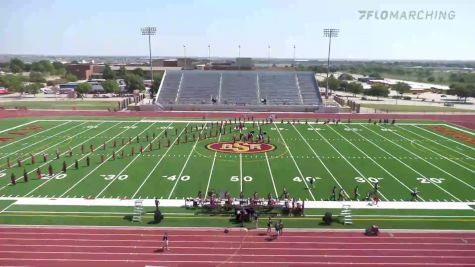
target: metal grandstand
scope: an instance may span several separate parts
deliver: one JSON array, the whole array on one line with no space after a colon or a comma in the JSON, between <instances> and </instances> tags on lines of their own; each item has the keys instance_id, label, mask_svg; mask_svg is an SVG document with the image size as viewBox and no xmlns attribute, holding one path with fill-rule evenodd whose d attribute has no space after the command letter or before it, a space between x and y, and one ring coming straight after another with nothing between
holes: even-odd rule
<instances>
[{"instance_id":1,"label":"metal grandstand","mask_svg":"<svg viewBox=\"0 0 475 267\"><path fill-rule=\"evenodd\" d=\"M322 106L322 100L317 82L313 72L283 71L216 71L170 70L165 72L164 76L156 97L156 103L166 110L226 110L239 108L250 110L273 110L318 111Z\"/></svg>"}]
</instances>

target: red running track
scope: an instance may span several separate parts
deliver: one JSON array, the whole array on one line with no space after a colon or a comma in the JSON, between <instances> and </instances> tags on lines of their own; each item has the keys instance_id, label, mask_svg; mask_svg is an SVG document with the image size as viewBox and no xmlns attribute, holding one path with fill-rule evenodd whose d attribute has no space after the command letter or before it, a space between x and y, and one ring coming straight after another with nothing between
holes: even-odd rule
<instances>
[{"instance_id":1,"label":"red running track","mask_svg":"<svg viewBox=\"0 0 475 267\"><path fill-rule=\"evenodd\" d=\"M264 230L243 231L234 228L227 234L221 230L144 228L40 227L1 226L0 231L0 266L46 266L50 267L69 266L127 267L152 266L314 266L328 265L336 267L349 265L362 266L475 266L475 232L395 232L383 233L377 237L366 237L361 232L323 231L287 231L277 240L274 235L267 235ZM166 230L169 234L170 251L162 251L162 235Z\"/></svg>"}]
</instances>

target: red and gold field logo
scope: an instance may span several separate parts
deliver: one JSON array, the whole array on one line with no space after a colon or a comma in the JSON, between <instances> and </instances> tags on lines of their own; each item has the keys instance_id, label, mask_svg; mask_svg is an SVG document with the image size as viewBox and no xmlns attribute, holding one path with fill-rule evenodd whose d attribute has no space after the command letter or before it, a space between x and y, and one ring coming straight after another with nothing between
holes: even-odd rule
<instances>
[{"instance_id":1,"label":"red and gold field logo","mask_svg":"<svg viewBox=\"0 0 475 267\"><path fill-rule=\"evenodd\" d=\"M274 145L265 143L252 143L239 141L237 142L220 142L208 144L206 147L211 150L219 152L228 153L248 153L250 154L255 153L262 153L272 151L276 148Z\"/></svg>"}]
</instances>

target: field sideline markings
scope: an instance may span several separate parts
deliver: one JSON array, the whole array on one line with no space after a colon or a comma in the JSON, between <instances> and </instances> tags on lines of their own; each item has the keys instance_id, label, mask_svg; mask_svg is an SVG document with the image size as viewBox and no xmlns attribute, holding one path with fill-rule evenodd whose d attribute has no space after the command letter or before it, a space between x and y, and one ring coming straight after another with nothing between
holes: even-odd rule
<instances>
[{"instance_id":1,"label":"field sideline markings","mask_svg":"<svg viewBox=\"0 0 475 267\"><path fill-rule=\"evenodd\" d=\"M340 136L344 139L354 147L368 158L379 167L389 175L395 179L397 181L403 186L411 192L412 192L412 189L402 182L390 172L376 161L367 154L357 146L355 145L346 138L340 133L332 127L326 127L329 128ZM422 200L425 201L422 197L418 197Z\"/></svg>"},{"instance_id":2,"label":"field sideline markings","mask_svg":"<svg viewBox=\"0 0 475 267\"><path fill-rule=\"evenodd\" d=\"M206 195L208 191L209 193L209 188L212 176L214 170L215 162L217 154L217 151L215 151L212 163L211 168L208 179L208 181L205 193ZM220 141L222 136L221 131L220 131L218 139L218 144Z\"/></svg>"},{"instance_id":3,"label":"field sideline markings","mask_svg":"<svg viewBox=\"0 0 475 267\"><path fill-rule=\"evenodd\" d=\"M60 124L55 126L51 128L45 128L41 131L33 134L32 135L28 135L24 138L8 143L3 146L0 147L0 149L2 149L13 144L18 142L23 141L30 138L40 134L42 134L57 127L61 126L68 123L67 121L66 123ZM18 127L13 127L9 129L13 129Z\"/></svg>"},{"instance_id":4,"label":"field sideline markings","mask_svg":"<svg viewBox=\"0 0 475 267\"><path fill-rule=\"evenodd\" d=\"M44 185L45 184L54 179L52 179L52 178L48 180L47 181L40 184L35 188L23 196L27 196ZM119 124L115 124L115 125L111 127L106 130L101 132L102 133L97 134L91 138L90 138L82 143L79 144L73 147L74 148L78 147L79 145L83 144L99 135L117 125ZM48 162L44 163L37 168L39 168L45 165L54 161L54 159L50 159ZM36 170L34 169L27 173L30 174L34 172ZM68 152L63 152L62 155L66 155L67 153ZM86 155L81 158L80 159L80 160L87 156L88 155ZM72 164L68 166L68 168L74 165ZM94 128L90 128L85 131L87 131L92 129ZM20 176L17 180L23 177ZM101 123L97 124L99 125L103 124ZM0 188L0 189L0 190L4 188Z\"/></svg>"},{"instance_id":5,"label":"field sideline markings","mask_svg":"<svg viewBox=\"0 0 475 267\"><path fill-rule=\"evenodd\" d=\"M399 162L415 172L415 173L428 180L429 182L448 194L458 200L461 201L460 199L456 197L452 194L439 185L435 183L434 183L424 175L407 164L399 159L395 157L390 153L373 143L374 142L368 141L371 143L375 146L377 147L384 152L391 156ZM362 126L363 127L368 130L384 138L383 136L373 131L366 127ZM402 146L401 146L398 144L391 141L390 142L399 147L403 149L406 149ZM361 137L362 135L358 133Z\"/></svg>"},{"instance_id":6,"label":"field sideline markings","mask_svg":"<svg viewBox=\"0 0 475 267\"><path fill-rule=\"evenodd\" d=\"M142 182L133 195L132 198L136 198L135 197L146 182L148 180L159 165L163 159L164 159L168 152L173 146L177 139L175 139L172 143L170 147L167 149L163 155L157 162L153 168ZM158 135L160 136L166 129L166 128ZM174 123L170 123L167 127L168 127ZM183 131L183 129L181 133L180 131L180 136ZM148 196L145 197L148 198Z\"/></svg>"},{"instance_id":7,"label":"field sideline markings","mask_svg":"<svg viewBox=\"0 0 475 267\"><path fill-rule=\"evenodd\" d=\"M137 153L137 155L117 174L95 197L96 198L100 197L101 193L102 195L110 185L117 180L117 176L118 177L126 170L127 170L130 165L132 165L133 162L140 157L141 157L142 154ZM147 127L140 133L137 135L141 135L142 134L154 125L157 123L155 122L153 123L152 123ZM144 151L146 151L148 147L149 147L151 143L150 143L145 146ZM161 136L159 135L152 140L152 142ZM112 156L110 156L106 159L108 159ZM120 198L120 196L117 197Z\"/></svg>"},{"instance_id":8,"label":"field sideline markings","mask_svg":"<svg viewBox=\"0 0 475 267\"><path fill-rule=\"evenodd\" d=\"M0 134L6 132L13 130L17 128L21 127L34 123L38 122L40 120L36 120L29 122L19 125L15 126L2 130L0 130Z\"/></svg>"},{"instance_id":9,"label":"field sideline markings","mask_svg":"<svg viewBox=\"0 0 475 267\"><path fill-rule=\"evenodd\" d=\"M267 153L268 152L265 152L265 156L268 168L272 182L275 192L276 199L277 198L279 197L276 187L274 179L271 168Z\"/></svg>"},{"instance_id":10,"label":"field sideline markings","mask_svg":"<svg viewBox=\"0 0 475 267\"><path fill-rule=\"evenodd\" d=\"M473 150L475 150L475 148L471 146L459 141L455 139L448 138L448 137L438 133L434 131L431 131L419 126L415 125L412 126L414 127L423 130L436 136L441 137L447 140L463 146Z\"/></svg>"},{"instance_id":11,"label":"field sideline markings","mask_svg":"<svg viewBox=\"0 0 475 267\"><path fill-rule=\"evenodd\" d=\"M347 158L348 157L344 157L339 150L334 147L323 135L318 132L320 131L313 131L315 132L326 141L326 143L330 145L348 164L368 183L371 187L375 187L374 186L366 177L366 176L361 173ZM380 190L378 190L380 195L387 201L390 201L385 196ZM328 125L328 127L333 127L330 125ZM314 127L312 126L311 126L312 128Z\"/></svg>"},{"instance_id":12,"label":"field sideline markings","mask_svg":"<svg viewBox=\"0 0 475 267\"><path fill-rule=\"evenodd\" d=\"M340 188L344 188L342 186L333 174L322 160L318 155L313 148L304 137L298 130L294 125L293 126L295 130L300 136L314 154L317 159L318 159L325 169L330 175L334 180ZM350 197L346 191L345 189L344 192L345 194L349 199ZM314 128L312 127L312 129L316 129Z\"/></svg>"},{"instance_id":13,"label":"field sideline markings","mask_svg":"<svg viewBox=\"0 0 475 267\"><path fill-rule=\"evenodd\" d=\"M113 156L109 156L101 163L97 166L91 171L78 181L68 189L59 196L59 198L61 198L72 189L75 187L86 178L90 175L101 166L105 163L108 162L106 161L112 157ZM125 129L115 136L115 137L119 136L125 132L131 129L132 128L125 128ZM127 146L123 146L116 151L118 152L125 148ZM132 126L136 125L139 122L135 122ZM76 197L75 195L74 197Z\"/></svg>"},{"instance_id":14,"label":"field sideline markings","mask_svg":"<svg viewBox=\"0 0 475 267\"><path fill-rule=\"evenodd\" d=\"M412 131L411 131L405 127L399 127L414 134L422 137L426 140L428 140L432 142L444 147L461 155L462 155L467 158L473 160L474 158L465 154L460 151L459 151L441 143L436 142L436 141L431 139L427 137L425 137ZM414 128L423 130L434 135L442 137L447 140L453 141L455 141L444 136L439 135L436 133L420 127L414 126L413 126ZM454 143L458 144L460 143L456 142ZM464 144L459 144L462 145L466 145ZM470 147L470 148L474 149L471 147Z\"/></svg>"},{"instance_id":15,"label":"field sideline markings","mask_svg":"<svg viewBox=\"0 0 475 267\"><path fill-rule=\"evenodd\" d=\"M279 134L282 141L283 141L284 145L289 153L289 154L297 169L299 173L307 188L309 188L309 187L306 181L306 177L303 174L294 158L292 153L281 133L276 123L274 121L274 126ZM316 201L312 191L311 190L307 190L310 194L311 195L313 200Z\"/></svg>"},{"instance_id":16,"label":"field sideline markings","mask_svg":"<svg viewBox=\"0 0 475 267\"><path fill-rule=\"evenodd\" d=\"M85 130L70 137L58 143L56 143L56 146L68 140L73 138L78 135L90 130L92 130L92 128L89 128ZM56 159L51 159L45 163L42 164L38 167L36 168L40 168L49 163L53 162ZM1 187L0 190L2 190L8 186L9 186L10 183L5 184L7 185ZM23 179L23 176L19 176L15 181L17 181ZM30 174L36 171L34 168L32 170L27 173ZM66 155L67 153L68 152L64 152L60 154L62 155ZM100 123L97 125L101 125L103 123ZM79 145L72 147L74 148L78 146ZM45 150L47 150L46 148Z\"/></svg>"},{"instance_id":17,"label":"field sideline markings","mask_svg":"<svg viewBox=\"0 0 475 267\"><path fill-rule=\"evenodd\" d=\"M441 157L460 166L461 167L473 173L475 173L475 171L443 155L431 149L426 146L422 146L422 147ZM445 148L456 152L469 158L469 156L462 153L446 146L442 144L436 142L436 141L425 138L426 139L442 146ZM409 130L402 128L404 127L398 127L408 132L418 136L421 137L423 137L422 136ZM402 137L407 140L411 140L399 134L395 133L396 134ZM472 158L470 157L472 159L474 158Z\"/></svg>"},{"instance_id":18,"label":"field sideline markings","mask_svg":"<svg viewBox=\"0 0 475 267\"><path fill-rule=\"evenodd\" d=\"M199 138L197 138L192 148L189 153L187 158L173 186L168 197L168 199L170 199L178 183L181 179L181 177L187 165L189 160L197 145L199 140ZM207 124L208 123L205 123L203 128L201 129L200 133L201 135L206 128ZM186 124L182 132L187 128L189 124Z\"/></svg>"},{"instance_id":19,"label":"field sideline markings","mask_svg":"<svg viewBox=\"0 0 475 267\"><path fill-rule=\"evenodd\" d=\"M468 128L463 128L457 127L453 125L449 124L445 123L447 124L443 124L444 126L460 131L471 135L475 135L475 133L472 131L465 130Z\"/></svg>"},{"instance_id":20,"label":"field sideline markings","mask_svg":"<svg viewBox=\"0 0 475 267\"><path fill-rule=\"evenodd\" d=\"M14 154L18 154L18 152L30 147L38 143L40 143L49 139L60 134L68 131L72 129L80 126L86 123L87 122L83 122L71 128L69 128L58 133L33 143L19 149L14 152L10 153L6 153L8 154L5 156L0 157L0 159L3 159L9 157L9 156ZM68 123L64 123L49 129L53 129L60 126L67 124ZM46 150L48 149L46 149L42 151L38 153L40 153ZM35 154L37 154L36 152Z\"/></svg>"},{"instance_id":21,"label":"field sideline markings","mask_svg":"<svg viewBox=\"0 0 475 267\"><path fill-rule=\"evenodd\" d=\"M406 148L403 148L407 151L425 162L450 176L469 187L475 190L475 187L458 178L452 174L443 169L438 166L433 164L432 162L428 161L417 154ZM423 147L432 152L436 154L440 155L439 153L435 152L430 149L423 146ZM394 132L390 132L392 133L402 137L408 140L411 140L398 134ZM381 127L379 128L385 128L383 127L379 126ZM371 129L370 131L372 131ZM458 164L457 162L456 164Z\"/></svg>"}]
</instances>

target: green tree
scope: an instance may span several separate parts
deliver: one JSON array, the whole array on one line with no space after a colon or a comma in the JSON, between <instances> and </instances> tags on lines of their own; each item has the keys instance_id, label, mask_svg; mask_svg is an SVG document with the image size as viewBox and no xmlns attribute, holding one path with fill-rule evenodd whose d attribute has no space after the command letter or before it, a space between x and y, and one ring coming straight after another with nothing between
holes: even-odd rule
<instances>
[{"instance_id":1,"label":"green tree","mask_svg":"<svg viewBox=\"0 0 475 267\"><path fill-rule=\"evenodd\" d=\"M433 83L431 82L435 82L435 78L432 76L431 76L427 78L427 81Z\"/></svg>"},{"instance_id":2,"label":"green tree","mask_svg":"<svg viewBox=\"0 0 475 267\"><path fill-rule=\"evenodd\" d=\"M23 77L18 75L6 75L4 76L0 76L1 80L0 85L1 85L7 88L11 91L16 92L23 92Z\"/></svg>"},{"instance_id":3,"label":"green tree","mask_svg":"<svg viewBox=\"0 0 475 267\"><path fill-rule=\"evenodd\" d=\"M84 83L82 83L78 84L75 90L76 92L82 96L85 94L89 93L92 89L92 85L86 82Z\"/></svg>"},{"instance_id":4,"label":"green tree","mask_svg":"<svg viewBox=\"0 0 475 267\"><path fill-rule=\"evenodd\" d=\"M115 80L107 80L103 82L102 81L102 86L104 89L106 93L118 93L120 92L120 88L118 84Z\"/></svg>"},{"instance_id":5,"label":"green tree","mask_svg":"<svg viewBox=\"0 0 475 267\"><path fill-rule=\"evenodd\" d=\"M26 85L24 89L24 91L30 94L31 94L35 95L39 93L39 91L42 87L43 86L39 83L31 83L27 85Z\"/></svg>"},{"instance_id":6,"label":"green tree","mask_svg":"<svg viewBox=\"0 0 475 267\"><path fill-rule=\"evenodd\" d=\"M380 96L384 96L384 97L388 96L389 92L388 88L385 85L381 84L373 84L370 89L366 90L365 93L366 95L375 96L376 96L378 100Z\"/></svg>"},{"instance_id":7,"label":"green tree","mask_svg":"<svg viewBox=\"0 0 475 267\"><path fill-rule=\"evenodd\" d=\"M45 83L46 81L46 80L41 72L30 72L29 79L30 82L32 82Z\"/></svg>"},{"instance_id":8,"label":"green tree","mask_svg":"<svg viewBox=\"0 0 475 267\"><path fill-rule=\"evenodd\" d=\"M125 78L125 83L126 81L128 91L131 92L134 90L138 90L143 91L145 88L143 82L143 78L137 75L133 74L129 75L128 74Z\"/></svg>"},{"instance_id":9,"label":"green tree","mask_svg":"<svg viewBox=\"0 0 475 267\"><path fill-rule=\"evenodd\" d=\"M133 70L132 73L143 78L145 77L145 73L143 69L141 68L137 68Z\"/></svg>"},{"instance_id":10,"label":"green tree","mask_svg":"<svg viewBox=\"0 0 475 267\"><path fill-rule=\"evenodd\" d=\"M401 82L399 82L397 83L391 87L393 90L397 91L400 96L401 98L403 94L409 92L411 88L411 86L409 84Z\"/></svg>"},{"instance_id":11,"label":"green tree","mask_svg":"<svg viewBox=\"0 0 475 267\"><path fill-rule=\"evenodd\" d=\"M352 82L348 84L348 92L349 90L352 94L353 92L353 96L356 96L356 94L359 94L363 92L363 87L360 83L354 82Z\"/></svg>"},{"instance_id":12,"label":"green tree","mask_svg":"<svg viewBox=\"0 0 475 267\"><path fill-rule=\"evenodd\" d=\"M471 96L472 94L470 88L463 84L459 83L455 84L451 84L450 87L450 88L447 92L447 94L452 95L456 95L459 99L463 98L465 103L467 99L467 98Z\"/></svg>"},{"instance_id":13,"label":"green tree","mask_svg":"<svg viewBox=\"0 0 475 267\"><path fill-rule=\"evenodd\" d=\"M64 65L60 62L56 61L52 63L54 70L52 74L60 76L64 76L66 73L67 72Z\"/></svg>"},{"instance_id":14,"label":"green tree","mask_svg":"<svg viewBox=\"0 0 475 267\"><path fill-rule=\"evenodd\" d=\"M332 75L331 74L328 80L328 83L329 89L334 90L339 90L340 82ZM325 78L322 84L323 87L326 87L327 82L327 78L326 80Z\"/></svg>"},{"instance_id":15,"label":"green tree","mask_svg":"<svg viewBox=\"0 0 475 267\"><path fill-rule=\"evenodd\" d=\"M102 74L103 74L103 78L107 80L110 80L115 79L115 74L111 68L107 63L104 68L104 70Z\"/></svg>"},{"instance_id":16,"label":"green tree","mask_svg":"<svg viewBox=\"0 0 475 267\"><path fill-rule=\"evenodd\" d=\"M14 58L10 60L9 68L10 66L10 71L14 73L19 73L24 71L25 67L25 65L22 60L21 60L17 58Z\"/></svg>"},{"instance_id":17,"label":"green tree","mask_svg":"<svg viewBox=\"0 0 475 267\"><path fill-rule=\"evenodd\" d=\"M354 80L353 76L347 73L342 73L338 78L338 80L342 81L347 80Z\"/></svg>"},{"instance_id":18,"label":"green tree","mask_svg":"<svg viewBox=\"0 0 475 267\"><path fill-rule=\"evenodd\" d=\"M68 82L74 82L78 80L78 78L74 75L68 72L68 73L65 74L63 78Z\"/></svg>"},{"instance_id":19,"label":"green tree","mask_svg":"<svg viewBox=\"0 0 475 267\"><path fill-rule=\"evenodd\" d=\"M116 76L119 78L124 79L125 79L126 75L127 75L127 71L125 67L123 66L122 65L119 69L119 71L118 71Z\"/></svg>"}]
</instances>

